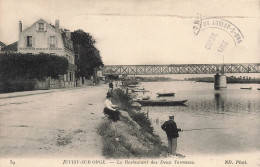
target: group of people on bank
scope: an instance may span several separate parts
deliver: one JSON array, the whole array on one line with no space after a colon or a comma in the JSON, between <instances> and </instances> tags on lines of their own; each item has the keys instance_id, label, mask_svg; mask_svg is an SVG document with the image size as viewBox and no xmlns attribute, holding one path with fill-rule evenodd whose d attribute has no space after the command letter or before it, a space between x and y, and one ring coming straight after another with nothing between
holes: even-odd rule
<instances>
[{"instance_id":1,"label":"group of people on bank","mask_svg":"<svg viewBox=\"0 0 260 167\"><path fill-rule=\"evenodd\" d=\"M166 133L168 141L168 148L169 154L174 155L176 155L177 143L177 139L179 136L179 131L183 131L181 129L177 128L177 125L174 120L174 116L169 116L169 120L164 122L164 123L161 127ZM111 121L115 122L119 120L120 120L120 111L116 108L118 108L118 105L114 105L111 100L113 91L113 84L111 81L109 84L109 90L107 93L105 102L105 107L103 111L106 117L107 116Z\"/></svg>"}]
</instances>

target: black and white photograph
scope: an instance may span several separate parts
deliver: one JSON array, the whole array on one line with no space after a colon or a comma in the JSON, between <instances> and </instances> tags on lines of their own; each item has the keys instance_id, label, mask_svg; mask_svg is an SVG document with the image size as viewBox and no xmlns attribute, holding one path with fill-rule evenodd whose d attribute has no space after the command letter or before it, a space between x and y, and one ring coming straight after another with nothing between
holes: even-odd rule
<instances>
[{"instance_id":1,"label":"black and white photograph","mask_svg":"<svg viewBox=\"0 0 260 167\"><path fill-rule=\"evenodd\" d=\"M139 167L144 166L167 167L255 167L260 165L260 17L260 0L254 0L85 0L0 0L0 167L83 167L90 166Z\"/></svg>"}]
</instances>

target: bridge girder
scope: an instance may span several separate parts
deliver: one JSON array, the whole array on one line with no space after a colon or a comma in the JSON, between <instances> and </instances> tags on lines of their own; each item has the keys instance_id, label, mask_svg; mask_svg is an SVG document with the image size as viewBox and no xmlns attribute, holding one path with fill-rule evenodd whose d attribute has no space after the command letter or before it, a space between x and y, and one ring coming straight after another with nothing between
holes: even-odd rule
<instances>
[{"instance_id":1,"label":"bridge girder","mask_svg":"<svg viewBox=\"0 0 260 167\"><path fill-rule=\"evenodd\" d=\"M223 64L174 64L170 65L107 65L102 68L103 75L125 75L123 74L130 75L154 75L175 74L214 74L221 71ZM224 73L260 73L260 63L244 63L242 64L224 64Z\"/></svg>"}]
</instances>

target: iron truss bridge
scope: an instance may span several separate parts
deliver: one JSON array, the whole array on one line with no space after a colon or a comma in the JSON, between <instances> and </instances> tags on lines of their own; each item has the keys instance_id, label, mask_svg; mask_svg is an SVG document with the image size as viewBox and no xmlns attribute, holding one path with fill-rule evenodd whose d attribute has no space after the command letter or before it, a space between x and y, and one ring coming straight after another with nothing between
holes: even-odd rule
<instances>
[{"instance_id":1,"label":"iron truss bridge","mask_svg":"<svg viewBox=\"0 0 260 167\"><path fill-rule=\"evenodd\" d=\"M171 65L107 65L102 68L103 75L154 75L173 74L216 74L217 72L221 72L223 68L223 64L173 64ZM224 73L260 73L260 63L251 63L249 64L224 64Z\"/></svg>"}]
</instances>

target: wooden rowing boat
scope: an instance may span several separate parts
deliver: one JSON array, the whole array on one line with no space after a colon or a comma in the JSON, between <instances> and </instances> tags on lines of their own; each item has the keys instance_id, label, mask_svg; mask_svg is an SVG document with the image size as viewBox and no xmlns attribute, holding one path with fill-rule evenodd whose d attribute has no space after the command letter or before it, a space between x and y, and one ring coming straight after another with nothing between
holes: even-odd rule
<instances>
[{"instance_id":1,"label":"wooden rowing boat","mask_svg":"<svg viewBox=\"0 0 260 167\"><path fill-rule=\"evenodd\" d=\"M147 90L145 90L133 89L132 92L150 92Z\"/></svg>"},{"instance_id":2,"label":"wooden rowing boat","mask_svg":"<svg viewBox=\"0 0 260 167\"><path fill-rule=\"evenodd\" d=\"M184 103L188 100L136 100L138 101L134 101L139 103L143 106L171 106L184 105Z\"/></svg>"},{"instance_id":3,"label":"wooden rowing boat","mask_svg":"<svg viewBox=\"0 0 260 167\"><path fill-rule=\"evenodd\" d=\"M159 96L174 96L175 93L171 92L167 92L169 93L155 93Z\"/></svg>"},{"instance_id":4,"label":"wooden rowing boat","mask_svg":"<svg viewBox=\"0 0 260 167\"><path fill-rule=\"evenodd\" d=\"M147 97L142 97L142 100L149 100L150 98L150 96L145 96Z\"/></svg>"},{"instance_id":5,"label":"wooden rowing boat","mask_svg":"<svg viewBox=\"0 0 260 167\"><path fill-rule=\"evenodd\" d=\"M251 87L240 87L240 89L244 89L251 90L253 88Z\"/></svg>"},{"instance_id":6,"label":"wooden rowing boat","mask_svg":"<svg viewBox=\"0 0 260 167\"><path fill-rule=\"evenodd\" d=\"M135 87L139 87L139 85L129 85L126 87L132 87L130 88Z\"/></svg>"}]
</instances>

